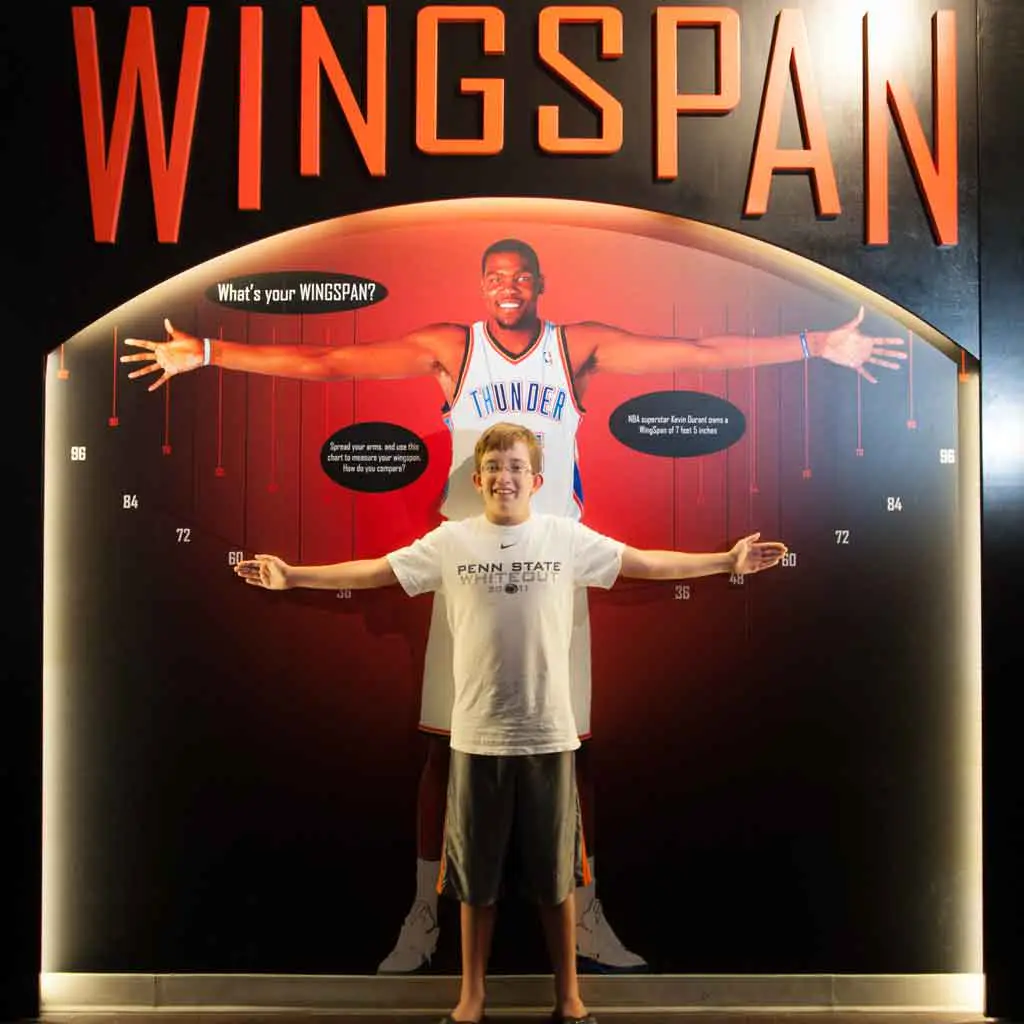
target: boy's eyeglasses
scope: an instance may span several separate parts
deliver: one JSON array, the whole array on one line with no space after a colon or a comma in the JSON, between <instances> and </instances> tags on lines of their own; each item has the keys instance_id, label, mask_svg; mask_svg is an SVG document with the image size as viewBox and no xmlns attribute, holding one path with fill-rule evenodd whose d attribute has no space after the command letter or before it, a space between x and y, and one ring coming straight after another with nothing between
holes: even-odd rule
<instances>
[{"instance_id":1,"label":"boy's eyeglasses","mask_svg":"<svg viewBox=\"0 0 1024 1024\"><path fill-rule=\"evenodd\" d=\"M533 473L532 469L528 464L515 462L506 465L493 461L485 461L481 467L481 473L488 475L496 475L500 473L504 470L514 477L520 477Z\"/></svg>"}]
</instances>

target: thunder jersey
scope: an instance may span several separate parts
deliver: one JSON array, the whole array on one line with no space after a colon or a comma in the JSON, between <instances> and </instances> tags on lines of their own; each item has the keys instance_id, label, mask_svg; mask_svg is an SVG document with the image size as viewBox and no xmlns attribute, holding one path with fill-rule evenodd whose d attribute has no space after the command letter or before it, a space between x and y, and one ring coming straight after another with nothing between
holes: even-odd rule
<instances>
[{"instance_id":1,"label":"thunder jersey","mask_svg":"<svg viewBox=\"0 0 1024 1024\"><path fill-rule=\"evenodd\" d=\"M577 456L576 435L583 412L575 397L566 343L562 329L549 321L542 321L539 338L520 356L513 355L491 337L483 320L470 327L466 355L445 420L452 434L452 464L441 513L449 519L463 519L480 513L481 501L472 484L475 445L482 432L495 423L510 422L527 427L539 437L543 452L543 484L531 502L535 512L580 519L583 499Z\"/></svg>"}]
</instances>

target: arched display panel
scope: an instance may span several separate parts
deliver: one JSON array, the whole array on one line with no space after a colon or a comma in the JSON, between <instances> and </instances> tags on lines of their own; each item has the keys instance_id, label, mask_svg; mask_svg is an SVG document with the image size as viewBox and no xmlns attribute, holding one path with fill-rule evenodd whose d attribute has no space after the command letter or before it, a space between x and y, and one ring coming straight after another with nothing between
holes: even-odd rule
<instances>
[{"instance_id":1,"label":"arched display panel","mask_svg":"<svg viewBox=\"0 0 1024 1024\"><path fill-rule=\"evenodd\" d=\"M577 436L584 523L640 547L721 550L752 530L788 543L786 564L765 576L622 585L591 597L593 849L602 910L624 944L661 975L980 975L980 927L977 361L892 302L782 250L698 223L616 206L555 200L485 199L420 204L325 221L242 248L160 285L91 325L52 353L47 367L45 614L45 973L374 975L416 895L417 789L427 741L416 728L431 601L400 592L268 594L243 586L230 569L239 558L266 551L305 563L380 556L437 524L453 458L444 391L432 369L399 379L306 380L202 366L148 392L160 373L129 380L126 339L165 340L164 317L191 336L256 345L371 346L432 323L471 324L485 317L480 257L494 241L516 237L535 249L544 281L539 313L554 324L603 323L637 335L637 365L588 366L586 395L535 392L498 353L492 381L456 393L485 420L546 404L554 430L569 406L583 413ZM513 905L494 952L496 973L544 972L540 942L518 942L535 925ZM457 974L457 915L442 900L429 972ZM678 363L650 363L643 337L679 348ZM857 320L857 352L826 334ZM550 358L567 360L570 384L580 373L563 344ZM885 362L860 362L878 337Z\"/></svg>"}]
</instances>

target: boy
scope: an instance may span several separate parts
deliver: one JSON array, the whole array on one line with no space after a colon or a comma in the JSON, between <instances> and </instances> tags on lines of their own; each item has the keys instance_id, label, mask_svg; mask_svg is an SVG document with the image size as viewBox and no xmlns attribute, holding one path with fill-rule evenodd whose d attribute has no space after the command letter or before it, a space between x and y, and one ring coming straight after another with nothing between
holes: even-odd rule
<instances>
[{"instance_id":1,"label":"boy","mask_svg":"<svg viewBox=\"0 0 1024 1024\"><path fill-rule=\"evenodd\" d=\"M758 533L740 540L729 552L702 554L638 550L606 537L567 517L532 514L531 499L543 483L539 439L525 427L500 422L483 433L475 446L473 483L483 500L483 515L443 524L409 546L383 557L324 566L290 566L274 556L258 555L234 568L247 583L269 589L294 588L357 589L400 584L408 594L443 591L454 642L455 693L444 853L438 888L461 901L462 971L460 998L445 1024L480 1022L485 1006L484 984L505 855L516 842L527 887L539 906L556 984L553 1019L560 1024L591 1020L580 997L575 958L575 885L586 873L572 753L580 746L570 698L569 657L575 587L610 587L618 577L677 579L720 573L748 574L776 565L788 550L779 542L758 542Z\"/></svg>"}]
</instances>

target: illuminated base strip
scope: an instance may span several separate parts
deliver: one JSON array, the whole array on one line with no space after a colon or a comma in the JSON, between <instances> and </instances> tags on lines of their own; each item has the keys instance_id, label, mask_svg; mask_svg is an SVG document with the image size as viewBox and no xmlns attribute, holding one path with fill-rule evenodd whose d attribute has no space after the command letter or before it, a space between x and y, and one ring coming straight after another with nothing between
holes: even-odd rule
<instances>
[{"instance_id":1,"label":"illuminated base strip","mask_svg":"<svg viewBox=\"0 0 1024 1024\"><path fill-rule=\"evenodd\" d=\"M325 1009L356 1012L445 1012L457 1001L458 979L451 976L377 976L234 974L117 974L45 973L40 976L42 1010L124 1010ZM583 976L581 982L583 999L593 1011L744 1010L834 1010L921 1011L982 1014L985 996L984 974L913 974L909 975L711 975ZM551 999L551 978L539 975L505 976L488 977L488 1005L493 1011L545 1011Z\"/></svg>"}]
</instances>

